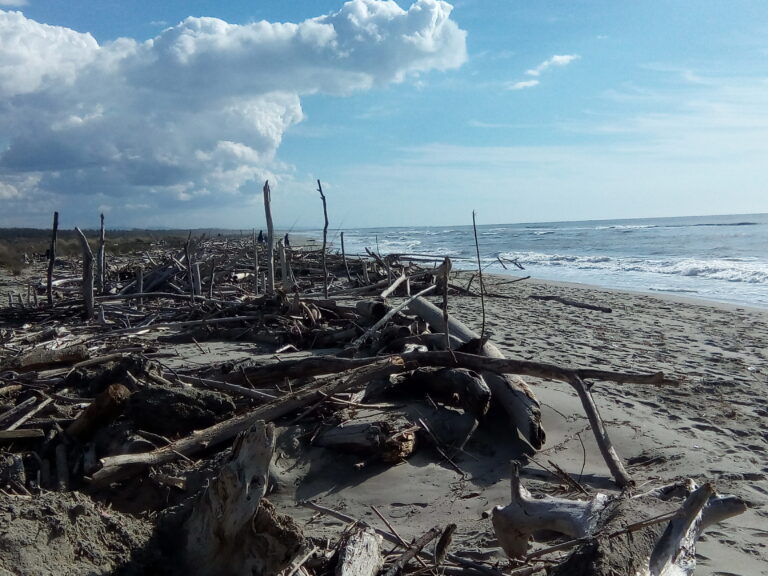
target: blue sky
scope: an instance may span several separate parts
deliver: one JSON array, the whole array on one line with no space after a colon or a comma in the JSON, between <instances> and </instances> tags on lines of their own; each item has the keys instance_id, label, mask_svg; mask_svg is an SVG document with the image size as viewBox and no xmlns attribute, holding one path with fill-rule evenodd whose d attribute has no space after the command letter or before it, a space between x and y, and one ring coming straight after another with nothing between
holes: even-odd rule
<instances>
[{"instance_id":1,"label":"blue sky","mask_svg":"<svg viewBox=\"0 0 768 576\"><path fill-rule=\"evenodd\" d=\"M457 0L452 4L430 0L396 4L371 0L294 2L118 1L0 0L0 226L48 226L52 210L60 210L63 225L95 226L102 210L113 227L262 227L261 188L269 177L277 222L285 226L319 226L323 217L315 180L322 179L333 227L470 224L472 209L484 223L768 212L768 3L761 1L534 2L507 0Z\"/></svg>"}]
</instances>

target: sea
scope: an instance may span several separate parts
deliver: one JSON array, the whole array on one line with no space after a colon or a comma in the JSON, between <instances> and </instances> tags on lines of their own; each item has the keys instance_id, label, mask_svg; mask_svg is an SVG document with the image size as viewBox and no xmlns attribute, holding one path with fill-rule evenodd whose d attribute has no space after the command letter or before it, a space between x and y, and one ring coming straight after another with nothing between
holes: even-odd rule
<instances>
[{"instance_id":1,"label":"sea","mask_svg":"<svg viewBox=\"0 0 768 576\"><path fill-rule=\"evenodd\" d=\"M588 284L602 287L651 293L673 294L720 302L768 308L768 214L712 216L477 225L477 236L483 273L506 274L519 277L528 275L538 279ZM343 230L345 250L348 255L363 255L366 248L383 255L395 253L440 263L445 255L451 257L454 268L478 269L473 226L469 224L461 226L364 228ZM329 230L328 239L334 250L340 250L340 230ZM322 231L309 231L308 235L322 239Z\"/></svg>"}]
</instances>

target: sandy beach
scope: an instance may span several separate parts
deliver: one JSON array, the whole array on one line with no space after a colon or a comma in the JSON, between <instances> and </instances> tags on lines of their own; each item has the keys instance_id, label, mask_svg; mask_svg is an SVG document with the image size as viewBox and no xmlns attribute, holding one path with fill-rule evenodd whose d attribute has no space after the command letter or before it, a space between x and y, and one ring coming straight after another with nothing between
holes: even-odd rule
<instances>
[{"instance_id":1,"label":"sandy beach","mask_svg":"<svg viewBox=\"0 0 768 576\"><path fill-rule=\"evenodd\" d=\"M597 382L591 390L619 455L623 458L639 489L650 489L683 478L714 482L720 493L737 495L750 504L748 512L707 530L697 548L697 575L768 575L768 460L768 411L764 405L767 380L768 310L533 280L512 283L507 275L485 277L487 291L498 296L485 299L487 334L508 357L556 364L561 366L647 373L662 371L679 382L674 387ZM436 525L458 524L456 539L469 558L504 561L489 520L481 515L491 507L509 502L509 461L519 456L512 441L490 426L482 427L455 460L462 474L430 450L419 450L404 463L397 465L378 464L355 471L356 456L333 454L305 443L314 425L288 426L282 423L273 470L276 489L269 497L281 510L303 523L307 535L335 537L345 525L297 504L307 499L383 527L372 509L374 505L407 540ZM560 483L547 471L554 462L591 491L617 493L575 393L566 384L529 378L541 406L548 441L522 472L523 481L534 495L562 493ZM210 341L200 346L189 344L165 345L168 366L215 366L223 361L252 360L257 353L273 359L272 352L254 344ZM481 299L468 296L451 296L449 313L479 333L482 324ZM610 308L611 312L585 309L532 297L553 296ZM469 273L461 272L453 282L464 286ZM4 292L21 280L5 279ZM282 360L308 354L280 354Z\"/></svg>"},{"instance_id":2,"label":"sandy beach","mask_svg":"<svg viewBox=\"0 0 768 576\"><path fill-rule=\"evenodd\" d=\"M508 357L548 362L564 366L638 372L663 371L679 380L676 386L598 383L591 389L611 437L639 488L649 489L683 478L714 482L720 493L739 495L750 504L746 513L709 529L697 548L697 575L768 575L767 522L768 512L767 412L764 401L767 375L768 311L699 301L531 280L510 284L508 276L486 278L487 290L507 297L486 299L487 331ZM504 557L497 548L489 521L481 517L484 510L509 501L508 460L517 456L503 437L482 430L455 461L466 474L465 479L445 463L435 462L433 455L416 454L405 464L363 473L351 472L351 460L302 459L285 447L284 458L276 463L285 486L294 486L276 496L287 508L308 498L374 524L378 522L370 507L375 505L407 538L418 536L435 524L457 521L460 540L476 548L477 558ZM610 473L602 460L577 397L567 384L529 379L541 404L548 442L534 460L521 475L533 494L554 493L558 485L544 468L552 461L591 489L615 493ZM478 332L482 326L480 299L460 295L449 302L450 312ZM608 313L528 298L532 295L552 295L612 308ZM338 522L315 519L309 526L320 535L341 528ZM293 515L309 520L312 512L296 508Z\"/></svg>"}]
</instances>

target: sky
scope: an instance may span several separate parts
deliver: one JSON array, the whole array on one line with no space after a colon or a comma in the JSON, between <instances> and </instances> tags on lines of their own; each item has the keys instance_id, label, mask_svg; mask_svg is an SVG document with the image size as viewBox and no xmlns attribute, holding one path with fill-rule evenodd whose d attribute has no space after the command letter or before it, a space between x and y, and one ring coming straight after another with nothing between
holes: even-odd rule
<instances>
[{"instance_id":1,"label":"sky","mask_svg":"<svg viewBox=\"0 0 768 576\"><path fill-rule=\"evenodd\" d=\"M473 209L480 224L768 212L768 2L739 0L558 1L500 0L331 1L239 0L134 0L0 0L0 227L49 227L54 209L60 212L61 226L97 227L101 212L111 228L263 228L262 186L269 179L275 223L285 228L317 228L324 222L317 180L322 181L332 228L470 224Z\"/></svg>"}]
</instances>

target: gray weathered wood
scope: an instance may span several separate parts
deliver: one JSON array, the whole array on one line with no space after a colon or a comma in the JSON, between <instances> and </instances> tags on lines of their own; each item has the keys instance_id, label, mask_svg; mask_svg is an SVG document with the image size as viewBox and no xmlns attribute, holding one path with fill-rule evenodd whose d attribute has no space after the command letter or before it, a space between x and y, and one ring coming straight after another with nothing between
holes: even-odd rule
<instances>
[{"instance_id":1,"label":"gray weathered wood","mask_svg":"<svg viewBox=\"0 0 768 576\"><path fill-rule=\"evenodd\" d=\"M545 433L542 427L540 405L531 390L522 378L510 375L503 375L486 371L480 372L491 390L492 396L491 402L500 406L510 416L511 422L517 429L525 441L535 449L541 448L545 439ZM478 339L479 335L454 318L450 318L446 327L443 311L425 299L416 297L408 305L409 310L423 319L437 332L447 332L465 342ZM491 342L484 342L479 354L493 358L504 358L503 354Z\"/></svg>"},{"instance_id":2,"label":"gray weathered wood","mask_svg":"<svg viewBox=\"0 0 768 576\"><path fill-rule=\"evenodd\" d=\"M75 229L80 239L83 255L83 276L82 287L85 315L86 320L92 319L94 314L94 257L92 251L84 234L77 226Z\"/></svg>"},{"instance_id":3,"label":"gray weathered wood","mask_svg":"<svg viewBox=\"0 0 768 576\"><path fill-rule=\"evenodd\" d=\"M375 576L382 564L380 545L381 537L369 527L359 525L346 539L340 548L338 562L334 571L335 576Z\"/></svg>"},{"instance_id":4,"label":"gray weathered wood","mask_svg":"<svg viewBox=\"0 0 768 576\"><path fill-rule=\"evenodd\" d=\"M274 426L258 420L251 428L238 435L233 445L231 458L199 499L186 523L186 561L190 572L201 575L271 576L276 574L290 563L291 559L299 553L305 543L300 528L287 517L279 518L270 504L262 500L266 492L269 475L269 468L275 445Z\"/></svg>"}]
</instances>

